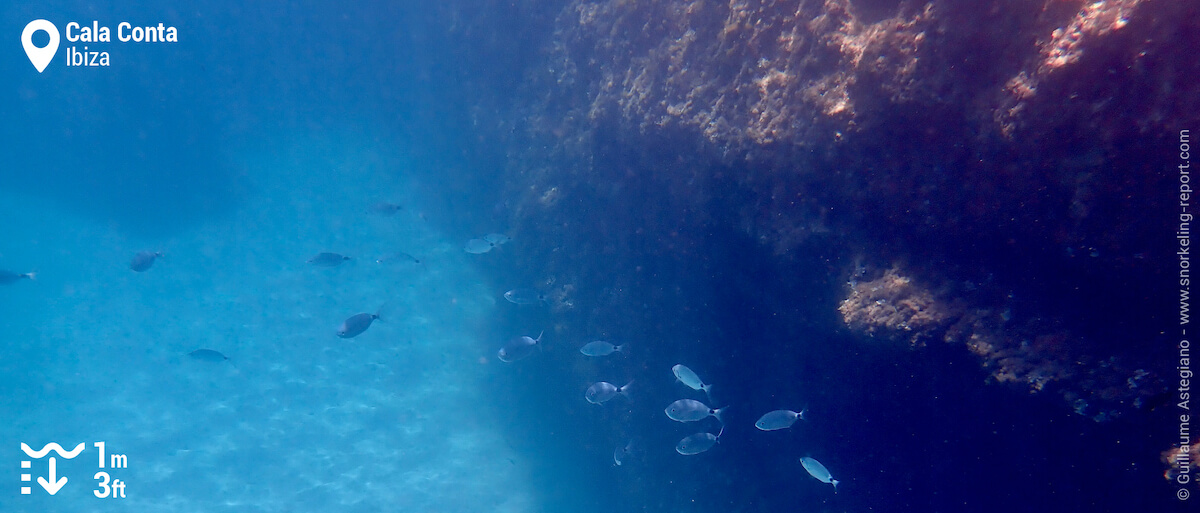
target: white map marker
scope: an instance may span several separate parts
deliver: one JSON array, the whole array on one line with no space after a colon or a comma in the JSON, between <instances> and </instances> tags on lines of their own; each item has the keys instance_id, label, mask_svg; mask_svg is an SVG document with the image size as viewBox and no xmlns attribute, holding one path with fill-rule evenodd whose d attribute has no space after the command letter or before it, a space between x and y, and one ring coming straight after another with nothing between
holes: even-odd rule
<instances>
[{"instance_id":1,"label":"white map marker","mask_svg":"<svg viewBox=\"0 0 1200 513\"><path fill-rule=\"evenodd\" d=\"M22 44L27 55L40 74L45 69L55 56L60 42L60 35L55 25L44 19L38 19L26 24L22 34ZM33 34L40 30L47 32L49 36L49 43L44 47L40 48L34 45L32 38Z\"/></svg>"}]
</instances>

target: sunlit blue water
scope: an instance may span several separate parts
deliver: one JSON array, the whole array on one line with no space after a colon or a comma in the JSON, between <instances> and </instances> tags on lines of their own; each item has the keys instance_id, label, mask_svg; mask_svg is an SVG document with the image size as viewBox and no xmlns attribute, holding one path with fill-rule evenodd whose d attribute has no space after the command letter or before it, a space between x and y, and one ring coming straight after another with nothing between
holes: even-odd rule
<instances>
[{"instance_id":1,"label":"sunlit blue water","mask_svg":"<svg viewBox=\"0 0 1200 513\"><path fill-rule=\"evenodd\" d=\"M1105 504L1104 493L1127 505L1153 475L1127 469L1154 462L1118 443L1139 430L1122 425L1091 439L1098 427L1049 398L991 386L971 355L938 347L916 352L873 345L841 331L833 314L842 262L778 260L735 230L649 215L671 198L630 185L622 203L567 197L561 216L537 221L573 227L572 241L540 240L517 227L501 174L505 164L464 157L490 144L462 130L472 119L456 84L463 63L480 57L441 45L461 29L432 7L332 7L323 3L207 3L185 9L128 3L118 8L57 2L9 8L0 17L5 43L0 62L11 85L0 124L0 269L37 273L37 279L0 288L0 465L0 511L532 512L539 511L986 511ZM29 19L165 24L179 28L177 44L109 44L111 69L66 68L61 56L39 75L14 41ZM684 457L674 450L680 438L722 428L714 419L682 425L662 412L676 398L708 398L675 382L670 368L685 363L714 385L711 406L730 406L720 442L707 453ZM38 448L49 442L88 448L56 469L69 483L53 497L19 475L45 476L46 460L22 471L20 442ZM96 498L97 442L128 458L128 468L105 470L127 484L125 499ZM526 360L505 365L494 356L506 339L544 331L543 348ZM573 305L511 305L501 294L516 287L565 292ZM789 430L765 433L752 427L760 414L779 408L808 409L807 418ZM351 314L378 311L385 317L353 341L336 337L337 326ZM583 392L599 380L631 385L629 396L593 406ZM544 268L536 258L574 246L593 250L570 269ZM497 230L515 240L481 256L463 252L464 241ZM630 344L626 353L589 360L577 348L596 338ZM837 493L804 473L799 457L817 457L841 482ZM304 261L323 250L355 257L337 268L315 268ZM144 249L165 253L149 272L133 273L128 260ZM222 352L229 362L199 362L186 354L202 347ZM401 250L422 262L378 265L375 258ZM371 215L367 208L383 200L405 206L393 216ZM1092 468L1127 468L1097 487ZM613 452L633 440L631 459L614 466ZM499 89L522 79L522 69L496 78Z\"/></svg>"}]
</instances>

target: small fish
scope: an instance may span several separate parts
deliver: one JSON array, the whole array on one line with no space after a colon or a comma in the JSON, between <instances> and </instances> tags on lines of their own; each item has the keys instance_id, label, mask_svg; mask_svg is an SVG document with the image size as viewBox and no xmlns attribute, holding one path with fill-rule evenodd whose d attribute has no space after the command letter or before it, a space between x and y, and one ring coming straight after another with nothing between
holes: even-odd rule
<instances>
[{"instance_id":1,"label":"small fish","mask_svg":"<svg viewBox=\"0 0 1200 513\"><path fill-rule=\"evenodd\" d=\"M583 346L580 350L581 353L587 356L597 357L600 356L607 356L615 352L622 352L626 344L618 345L614 345L606 341L593 341Z\"/></svg>"},{"instance_id":2,"label":"small fish","mask_svg":"<svg viewBox=\"0 0 1200 513\"><path fill-rule=\"evenodd\" d=\"M613 458L616 466L620 466L632 456L634 449L634 440L631 439L626 445L617 447L614 452Z\"/></svg>"},{"instance_id":3,"label":"small fish","mask_svg":"<svg viewBox=\"0 0 1200 513\"><path fill-rule=\"evenodd\" d=\"M464 251L473 254L481 254L486 253L495 247L495 244L482 239L469 239L464 247Z\"/></svg>"},{"instance_id":4,"label":"small fish","mask_svg":"<svg viewBox=\"0 0 1200 513\"><path fill-rule=\"evenodd\" d=\"M586 390L585 395L586 400L593 404L601 404L610 400L618 395L624 395L628 397L627 390L633 383L632 379L629 383L619 388L610 383L602 381L593 384Z\"/></svg>"},{"instance_id":5,"label":"small fish","mask_svg":"<svg viewBox=\"0 0 1200 513\"><path fill-rule=\"evenodd\" d=\"M403 252L397 252L382 256L376 260L377 263L384 264L398 262L409 262L417 264L421 264L421 260L410 254Z\"/></svg>"},{"instance_id":6,"label":"small fish","mask_svg":"<svg viewBox=\"0 0 1200 513\"><path fill-rule=\"evenodd\" d=\"M716 435L706 432L698 433L685 437L677 444L676 451L682 455L695 455L706 451L713 447L718 441L723 432L724 426Z\"/></svg>"},{"instance_id":7,"label":"small fish","mask_svg":"<svg viewBox=\"0 0 1200 513\"><path fill-rule=\"evenodd\" d=\"M785 429L791 427L797 419L803 419L806 409L799 412L788 410L776 410L763 415L754 425L759 429L765 431L769 431Z\"/></svg>"},{"instance_id":8,"label":"small fish","mask_svg":"<svg viewBox=\"0 0 1200 513\"><path fill-rule=\"evenodd\" d=\"M380 202L368 207L367 212L370 214L382 216L392 216L404 208L401 205L388 202Z\"/></svg>"},{"instance_id":9,"label":"small fish","mask_svg":"<svg viewBox=\"0 0 1200 513\"><path fill-rule=\"evenodd\" d=\"M514 289L504 293L503 297L510 302L515 304L522 305L532 304L545 301L546 299L544 295L532 289Z\"/></svg>"},{"instance_id":10,"label":"small fish","mask_svg":"<svg viewBox=\"0 0 1200 513\"><path fill-rule=\"evenodd\" d=\"M831 484L836 492L839 481L833 478L825 466L816 460L810 457L802 457L800 460L802 465L809 474L814 478L824 483Z\"/></svg>"},{"instance_id":11,"label":"small fish","mask_svg":"<svg viewBox=\"0 0 1200 513\"><path fill-rule=\"evenodd\" d=\"M672 367L672 371L678 380L694 390L704 391L711 402L711 385L703 383L696 373L686 366L681 364L678 364Z\"/></svg>"},{"instance_id":12,"label":"small fish","mask_svg":"<svg viewBox=\"0 0 1200 513\"><path fill-rule=\"evenodd\" d=\"M544 331L535 339L527 336L523 336L512 339L498 351L498 357L502 362L509 363L522 359L531 355L538 347L544 333Z\"/></svg>"},{"instance_id":13,"label":"small fish","mask_svg":"<svg viewBox=\"0 0 1200 513\"><path fill-rule=\"evenodd\" d=\"M329 252L321 252L306 261L306 263L321 267L334 267L339 265L345 261L351 260L351 257Z\"/></svg>"},{"instance_id":14,"label":"small fish","mask_svg":"<svg viewBox=\"0 0 1200 513\"><path fill-rule=\"evenodd\" d=\"M489 233L483 237L484 240L490 243L494 246L502 245L512 240L511 238L504 234L498 233Z\"/></svg>"},{"instance_id":15,"label":"small fish","mask_svg":"<svg viewBox=\"0 0 1200 513\"><path fill-rule=\"evenodd\" d=\"M689 422L702 420L710 416L715 417L724 425L722 414L725 408L714 409L710 408L702 402L691 399L680 399L670 404L665 410L666 415L673 420L681 422Z\"/></svg>"},{"instance_id":16,"label":"small fish","mask_svg":"<svg viewBox=\"0 0 1200 513\"><path fill-rule=\"evenodd\" d=\"M378 312L374 313L362 313L356 314L348 318L342 323L337 332L337 336L344 338L353 338L361 334L367 330L375 320L382 320Z\"/></svg>"},{"instance_id":17,"label":"small fish","mask_svg":"<svg viewBox=\"0 0 1200 513\"><path fill-rule=\"evenodd\" d=\"M144 272L150 269L158 258L164 255L160 252L142 251L135 255L130 264L130 269L136 272Z\"/></svg>"},{"instance_id":18,"label":"small fish","mask_svg":"<svg viewBox=\"0 0 1200 513\"><path fill-rule=\"evenodd\" d=\"M229 357L215 350L207 349L198 349L187 354L197 360L208 362L222 362L230 359Z\"/></svg>"},{"instance_id":19,"label":"small fish","mask_svg":"<svg viewBox=\"0 0 1200 513\"><path fill-rule=\"evenodd\" d=\"M36 275L34 272L24 273L17 273L12 271L0 269L0 285L8 285L13 284L23 279L27 279L34 280Z\"/></svg>"}]
</instances>

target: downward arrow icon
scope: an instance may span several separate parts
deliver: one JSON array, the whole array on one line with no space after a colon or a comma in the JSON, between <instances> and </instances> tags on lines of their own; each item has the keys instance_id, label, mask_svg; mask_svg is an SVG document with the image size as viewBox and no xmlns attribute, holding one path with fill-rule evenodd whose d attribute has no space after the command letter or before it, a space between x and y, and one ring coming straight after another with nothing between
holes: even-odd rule
<instances>
[{"instance_id":1,"label":"downward arrow icon","mask_svg":"<svg viewBox=\"0 0 1200 513\"><path fill-rule=\"evenodd\" d=\"M65 476L56 480L56 458L52 456L49 459L49 480L39 476L37 481L50 495L54 495L66 484L67 480Z\"/></svg>"}]
</instances>

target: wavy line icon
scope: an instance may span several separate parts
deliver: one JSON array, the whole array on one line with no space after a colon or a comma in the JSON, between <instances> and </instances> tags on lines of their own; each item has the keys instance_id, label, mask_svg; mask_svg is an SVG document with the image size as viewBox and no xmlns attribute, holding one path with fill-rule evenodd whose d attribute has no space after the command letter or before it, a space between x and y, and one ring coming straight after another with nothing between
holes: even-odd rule
<instances>
[{"instance_id":1,"label":"wavy line icon","mask_svg":"<svg viewBox=\"0 0 1200 513\"><path fill-rule=\"evenodd\" d=\"M38 451L33 451L26 443L21 443L21 449L31 458L38 459L43 457L52 450L65 459L72 459L85 449L85 443L79 443L74 450L67 452L57 442L51 442Z\"/></svg>"}]
</instances>

